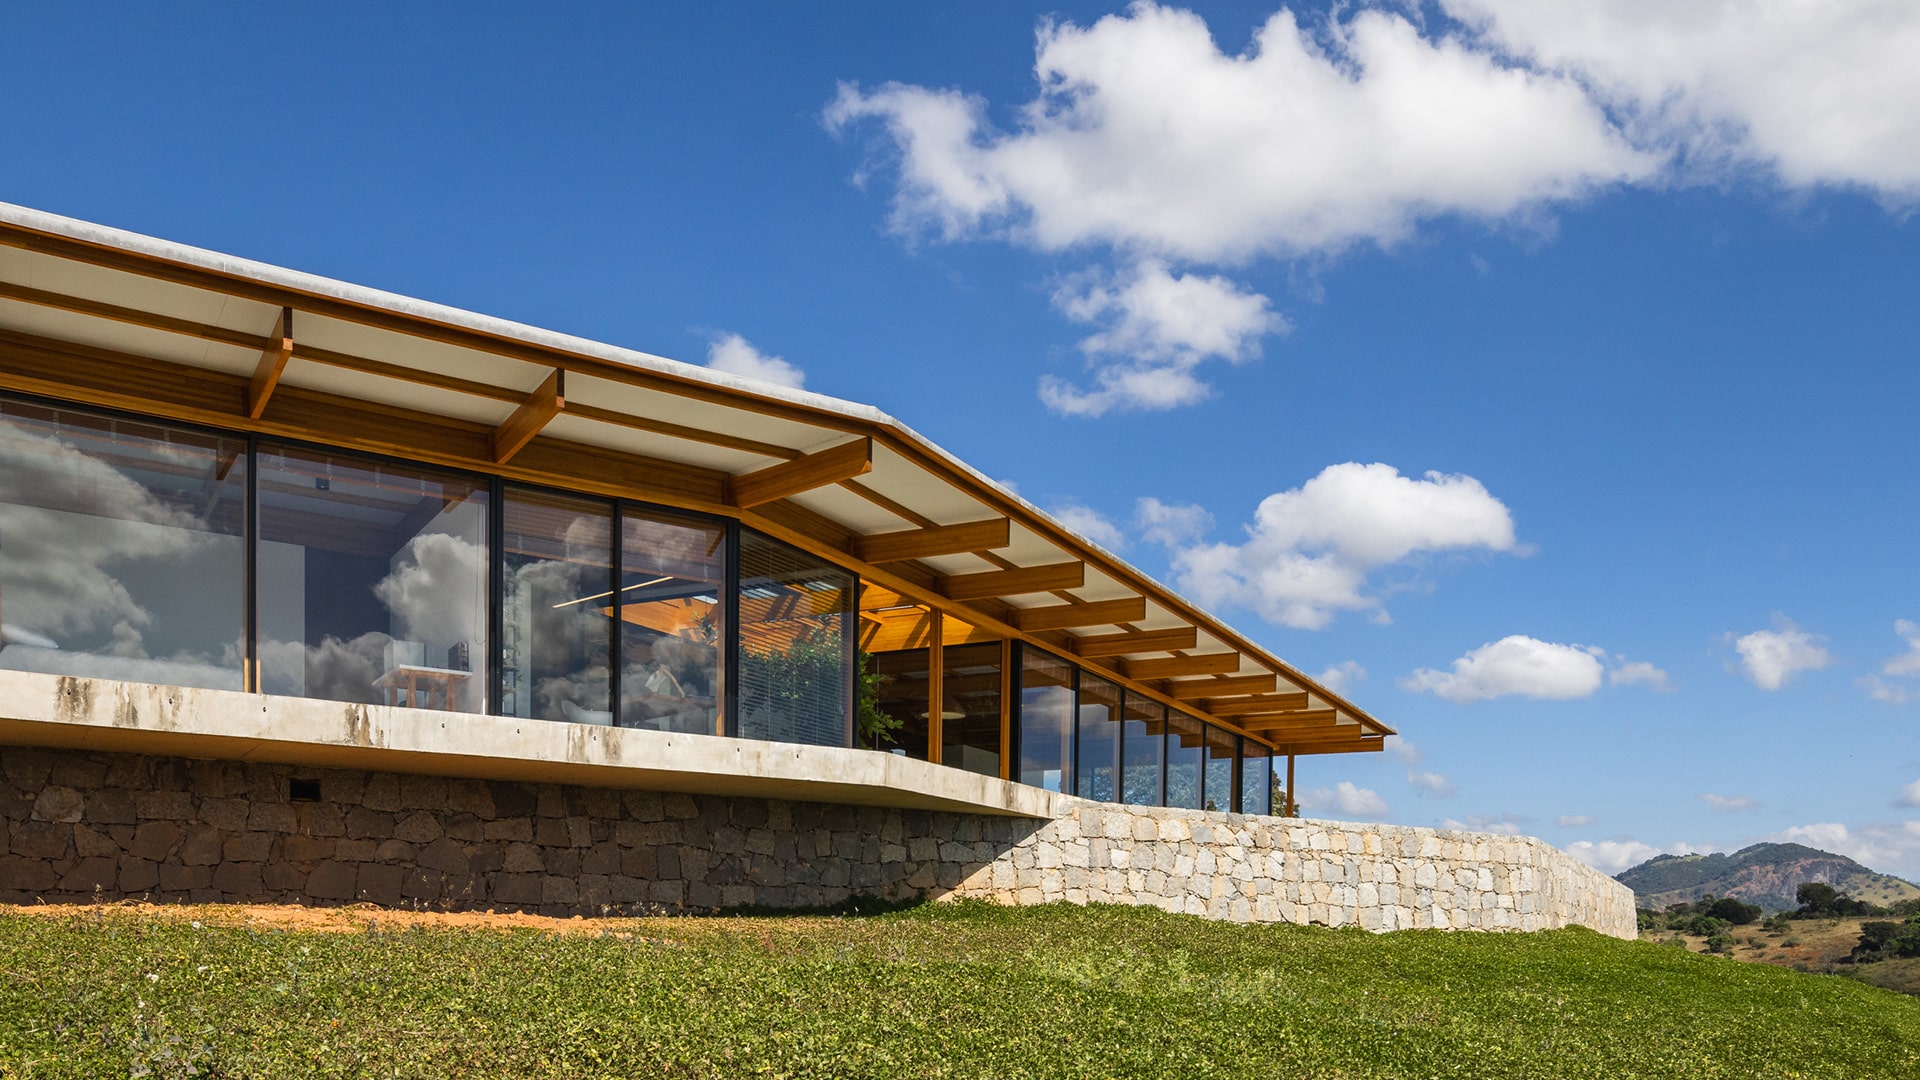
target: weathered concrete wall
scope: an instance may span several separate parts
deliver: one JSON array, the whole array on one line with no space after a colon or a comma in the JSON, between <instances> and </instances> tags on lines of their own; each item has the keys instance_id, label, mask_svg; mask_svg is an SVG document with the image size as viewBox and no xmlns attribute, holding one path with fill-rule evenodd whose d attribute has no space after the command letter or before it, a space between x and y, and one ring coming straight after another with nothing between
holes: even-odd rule
<instances>
[{"instance_id":1,"label":"weathered concrete wall","mask_svg":"<svg viewBox=\"0 0 1920 1080\"><path fill-rule=\"evenodd\" d=\"M145 897L161 901L342 903L362 900L388 906L527 909L555 915L692 911L747 904L790 908L831 904L855 894L973 896L1019 904L1055 901L1148 904L1220 919L1357 925L1376 930L1424 927L1527 930L1578 924L1630 938L1634 921L1632 892L1537 840L1406 828L1071 802L1052 820L728 796L679 794L80 751L0 746L0 901L23 903ZM319 802L291 802L290 781L318 780Z\"/></svg>"}]
</instances>

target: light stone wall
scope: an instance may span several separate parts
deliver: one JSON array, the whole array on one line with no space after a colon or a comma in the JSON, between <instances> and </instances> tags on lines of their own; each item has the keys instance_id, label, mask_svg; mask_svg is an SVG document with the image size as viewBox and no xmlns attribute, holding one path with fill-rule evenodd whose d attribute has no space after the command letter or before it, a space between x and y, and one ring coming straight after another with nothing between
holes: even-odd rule
<instances>
[{"instance_id":1,"label":"light stone wall","mask_svg":"<svg viewBox=\"0 0 1920 1080\"><path fill-rule=\"evenodd\" d=\"M1059 800L1054 819L435 776L0 745L0 903L146 899L169 902L287 902L538 911L552 915L697 912L742 905L782 908L824 906L858 895L974 897L1012 904L1053 902L1147 904L1215 919L1356 926L1379 931L1413 928L1534 930L1578 924L1621 937L1634 936L1634 897L1625 887L1537 840L1469 833ZM290 781L318 780L320 801L294 802Z\"/></svg>"}]
</instances>

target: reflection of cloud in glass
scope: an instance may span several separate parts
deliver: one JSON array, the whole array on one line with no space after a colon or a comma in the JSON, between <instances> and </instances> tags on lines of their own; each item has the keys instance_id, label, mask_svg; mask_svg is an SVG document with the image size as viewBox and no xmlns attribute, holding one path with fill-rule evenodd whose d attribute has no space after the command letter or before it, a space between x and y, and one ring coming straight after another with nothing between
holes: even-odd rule
<instances>
[{"instance_id":1,"label":"reflection of cloud in glass","mask_svg":"<svg viewBox=\"0 0 1920 1080\"><path fill-rule=\"evenodd\" d=\"M242 688L237 642L232 648L232 654L217 665L184 658L167 660L125 656L77 653L22 644L9 635L4 654L4 666L11 670L163 685L237 690Z\"/></svg>"},{"instance_id":2,"label":"reflection of cloud in glass","mask_svg":"<svg viewBox=\"0 0 1920 1080\"><path fill-rule=\"evenodd\" d=\"M403 549L389 575L373 587L376 595L389 608L394 618L397 635L403 639L442 644L470 641L477 646L481 634L486 562L485 548L464 538L443 533L426 533L413 537Z\"/></svg>"},{"instance_id":3,"label":"reflection of cloud in glass","mask_svg":"<svg viewBox=\"0 0 1920 1080\"><path fill-rule=\"evenodd\" d=\"M385 633L369 632L346 642L329 635L314 647L297 642L263 641L260 645L261 684L265 692L371 704L384 703L385 694L373 684L386 670L386 647L392 638Z\"/></svg>"}]
</instances>

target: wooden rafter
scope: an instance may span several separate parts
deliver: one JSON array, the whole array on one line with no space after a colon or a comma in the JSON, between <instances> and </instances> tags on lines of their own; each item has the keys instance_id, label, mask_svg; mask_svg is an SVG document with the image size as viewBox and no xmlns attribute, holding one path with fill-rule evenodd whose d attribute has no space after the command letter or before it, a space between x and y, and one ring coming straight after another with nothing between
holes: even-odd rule
<instances>
[{"instance_id":1,"label":"wooden rafter","mask_svg":"<svg viewBox=\"0 0 1920 1080\"><path fill-rule=\"evenodd\" d=\"M1265 714L1307 709L1309 705L1309 694L1305 692L1288 692L1221 699L1205 698L1201 706L1206 711L1217 716L1236 716Z\"/></svg>"},{"instance_id":2,"label":"wooden rafter","mask_svg":"<svg viewBox=\"0 0 1920 1080\"><path fill-rule=\"evenodd\" d=\"M1384 750L1385 740L1381 737L1365 737L1345 740L1318 743L1282 744L1275 748L1282 754L1303 756L1322 754L1378 752Z\"/></svg>"},{"instance_id":3,"label":"wooden rafter","mask_svg":"<svg viewBox=\"0 0 1920 1080\"><path fill-rule=\"evenodd\" d=\"M877 534L856 538L853 547L855 556L872 563L899 562L949 554L984 551L1005 547L1010 543L1010 520L1002 518Z\"/></svg>"},{"instance_id":4,"label":"wooden rafter","mask_svg":"<svg viewBox=\"0 0 1920 1080\"><path fill-rule=\"evenodd\" d=\"M1078 588L1084 585L1085 563L1076 562L1062 563L941 578L940 590L945 597L952 600L974 600L1066 589Z\"/></svg>"},{"instance_id":5,"label":"wooden rafter","mask_svg":"<svg viewBox=\"0 0 1920 1080\"><path fill-rule=\"evenodd\" d=\"M1138 680L1162 679L1191 675L1225 673L1237 670L1242 656L1237 652L1223 652L1155 659L1121 661L1119 668L1125 676Z\"/></svg>"},{"instance_id":6,"label":"wooden rafter","mask_svg":"<svg viewBox=\"0 0 1920 1080\"><path fill-rule=\"evenodd\" d=\"M1248 731L1332 730L1338 723L1338 711L1333 709L1311 709L1288 712L1253 715L1239 715L1229 718L1237 725ZM1360 728L1350 724L1340 726L1355 734L1359 733Z\"/></svg>"},{"instance_id":7,"label":"wooden rafter","mask_svg":"<svg viewBox=\"0 0 1920 1080\"><path fill-rule=\"evenodd\" d=\"M274 391L278 386L283 372L294 351L293 328L293 311L291 307L283 307L272 331L268 337L249 384L247 395L247 414L252 420L261 418Z\"/></svg>"},{"instance_id":8,"label":"wooden rafter","mask_svg":"<svg viewBox=\"0 0 1920 1080\"><path fill-rule=\"evenodd\" d=\"M510 460L565 409L564 370L556 367L531 394L526 397L510 416L493 431L491 442L491 457L496 464L503 464Z\"/></svg>"},{"instance_id":9,"label":"wooden rafter","mask_svg":"<svg viewBox=\"0 0 1920 1080\"><path fill-rule=\"evenodd\" d=\"M1018 609L1011 614L1013 624L1023 631L1034 632L1131 623L1144 619L1146 615L1146 602L1142 596L1121 599Z\"/></svg>"},{"instance_id":10,"label":"wooden rafter","mask_svg":"<svg viewBox=\"0 0 1920 1080\"><path fill-rule=\"evenodd\" d=\"M1120 656L1133 653L1190 650L1197 646L1197 629L1192 627L1175 628L1082 637L1072 641L1073 652L1087 658Z\"/></svg>"},{"instance_id":11,"label":"wooden rafter","mask_svg":"<svg viewBox=\"0 0 1920 1080\"><path fill-rule=\"evenodd\" d=\"M1251 675L1237 675L1220 678L1186 680L1166 683L1163 688L1174 700L1191 701L1242 695L1271 693L1277 689L1278 679L1274 674L1263 673Z\"/></svg>"},{"instance_id":12,"label":"wooden rafter","mask_svg":"<svg viewBox=\"0 0 1920 1080\"><path fill-rule=\"evenodd\" d=\"M729 501L735 508L748 509L865 474L872 469L873 446L871 438L859 438L824 450L732 478L728 484Z\"/></svg>"}]
</instances>

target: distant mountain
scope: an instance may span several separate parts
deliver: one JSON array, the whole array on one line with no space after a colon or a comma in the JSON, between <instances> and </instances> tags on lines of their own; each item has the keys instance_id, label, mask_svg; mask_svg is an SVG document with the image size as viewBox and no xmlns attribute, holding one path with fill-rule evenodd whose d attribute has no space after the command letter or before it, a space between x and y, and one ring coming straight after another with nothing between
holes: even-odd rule
<instances>
[{"instance_id":1,"label":"distant mountain","mask_svg":"<svg viewBox=\"0 0 1920 1080\"><path fill-rule=\"evenodd\" d=\"M1719 897L1733 897L1774 911L1797 908L1795 893L1801 883L1823 882L1854 898L1882 905L1920 895L1920 886L1890 875L1879 874L1845 856L1791 843L1758 843L1732 854L1660 855L1615 876L1634 891L1640 908L1660 910L1675 902L1692 902L1709 893Z\"/></svg>"}]
</instances>

